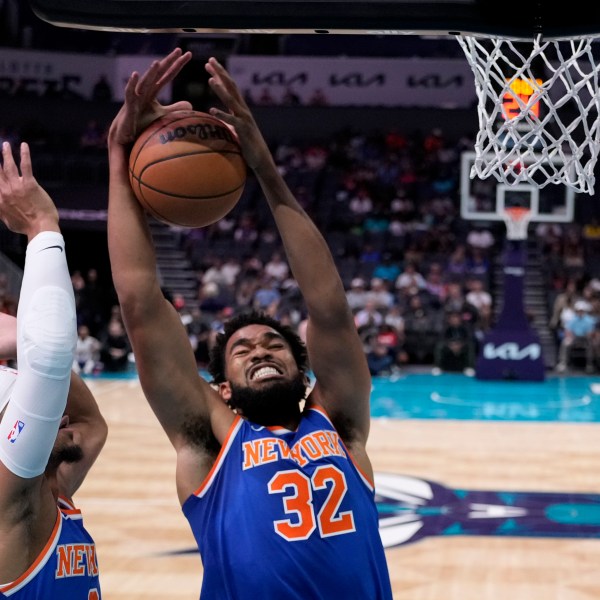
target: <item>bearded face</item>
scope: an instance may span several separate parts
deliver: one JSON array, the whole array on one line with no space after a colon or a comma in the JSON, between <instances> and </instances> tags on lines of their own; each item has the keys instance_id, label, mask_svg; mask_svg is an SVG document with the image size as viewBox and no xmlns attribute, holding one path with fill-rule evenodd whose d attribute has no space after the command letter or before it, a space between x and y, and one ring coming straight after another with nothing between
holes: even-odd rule
<instances>
[{"instance_id":1,"label":"bearded face","mask_svg":"<svg viewBox=\"0 0 600 600\"><path fill-rule=\"evenodd\" d=\"M240 414L250 421L260 425L267 426L281 425L298 416L300 410L299 406L306 393L306 384L304 376L300 374L290 381L275 381L257 388L245 386L240 386L230 383L231 390L230 407L237 410Z\"/></svg>"},{"instance_id":2,"label":"bearded face","mask_svg":"<svg viewBox=\"0 0 600 600\"><path fill-rule=\"evenodd\" d=\"M72 464L81 461L83 458L83 451L81 446L70 441L61 442L57 441L52 451L47 464L47 470L56 470L62 463Z\"/></svg>"}]
</instances>

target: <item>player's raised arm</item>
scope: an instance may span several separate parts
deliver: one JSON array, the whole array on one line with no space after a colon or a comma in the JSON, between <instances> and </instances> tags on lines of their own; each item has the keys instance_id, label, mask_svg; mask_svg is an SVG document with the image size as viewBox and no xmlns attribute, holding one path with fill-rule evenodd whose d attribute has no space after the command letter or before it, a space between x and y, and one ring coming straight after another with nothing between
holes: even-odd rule
<instances>
[{"instance_id":1,"label":"player's raised arm","mask_svg":"<svg viewBox=\"0 0 600 600\"><path fill-rule=\"evenodd\" d=\"M21 144L20 174L9 144L5 142L2 148L3 167L0 171L0 217L8 228L27 237L28 243L17 318L17 358L19 374L10 395L10 399L0 427L0 459L5 468L20 479L9 478L7 471L3 471L5 484L2 488L6 494L10 488L16 493L19 488L29 489L36 486L46 467L66 404L76 337L76 324L74 295L66 260L64 242L58 223L58 213L51 199L33 178L28 144Z\"/></svg>"},{"instance_id":2,"label":"player's raised arm","mask_svg":"<svg viewBox=\"0 0 600 600\"><path fill-rule=\"evenodd\" d=\"M225 106L225 110L211 109L211 113L234 127L239 137L247 164L252 168L262 188L280 233L292 272L299 285L309 313L307 343L311 366L317 380L313 399L322 404L338 422L344 421L346 428L346 442L364 448L369 426L369 398L371 382L363 351L346 298L345 291L326 241L292 194L277 168L267 145L243 97L232 78L218 61L211 58L205 67L211 76L209 84Z\"/></svg>"},{"instance_id":3,"label":"player's raised arm","mask_svg":"<svg viewBox=\"0 0 600 600\"><path fill-rule=\"evenodd\" d=\"M60 231L57 210L50 198L33 176L28 144L20 146L20 168L16 164L9 144L5 142L2 147L2 166L0 170L0 218L11 231L25 235L28 242L16 324L16 353L19 370L16 375L2 371L0 378L13 377L12 385L2 386L0 434L0 528L3 534L0 555L0 592L11 595L12 585L38 561L45 567L40 558L43 548L57 542L57 528L61 520L57 504L58 496L63 492L56 480L56 469L66 459L76 462L81 451L74 432L65 427L65 413L76 340L76 319L74 295L66 259L64 239ZM61 597L61 593L48 584L47 597ZM83 584L99 588L96 573ZM11 352L14 347L5 337L2 352ZM35 587L32 574L22 585ZM14 335L15 328L7 322L7 336ZM61 586L68 596L72 588Z\"/></svg>"},{"instance_id":4,"label":"player's raised arm","mask_svg":"<svg viewBox=\"0 0 600 600\"><path fill-rule=\"evenodd\" d=\"M126 86L124 104L110 127L108 143L110 176L109 185L108 240L112 274L124 321L132 347L141 384L146 397L174 446L178 450L189 442L184 432L190 419L210 419L210 399L223 410L227 410L212 388L199 377L196 361L185 330L175 309L164 296L158 279L155 251L145 213L135 197L129 181L128 160L131 144L149 123L170 111L192 108L186 101L162 107L156 96L166 84L171 82L191 57L190 53L183 54L178 48L160 61L155 61L142 76L133 72Z\"/></svg>"}]
</instances>

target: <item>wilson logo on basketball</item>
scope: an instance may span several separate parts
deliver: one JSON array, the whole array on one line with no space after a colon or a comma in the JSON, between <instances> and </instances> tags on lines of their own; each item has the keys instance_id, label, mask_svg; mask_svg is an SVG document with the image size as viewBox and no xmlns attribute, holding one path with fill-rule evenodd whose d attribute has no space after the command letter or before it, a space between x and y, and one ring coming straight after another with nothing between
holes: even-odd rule
<instances>
[{"instance_id":1,"label":"wilson logo on basketball","mask_svg":"<svg viewBox=\"0 0 600 600\"><path fill-rule=\"evenodd\" d=\"M228 128L207 124L197 125L192 124L185 126L180 126L159 135L159 142L162 144L167 144L174 141L188 137L190 135L202 140L222 140L227 141L233 144L237 144L231 132Z\"/></svg>"}]
</instances>

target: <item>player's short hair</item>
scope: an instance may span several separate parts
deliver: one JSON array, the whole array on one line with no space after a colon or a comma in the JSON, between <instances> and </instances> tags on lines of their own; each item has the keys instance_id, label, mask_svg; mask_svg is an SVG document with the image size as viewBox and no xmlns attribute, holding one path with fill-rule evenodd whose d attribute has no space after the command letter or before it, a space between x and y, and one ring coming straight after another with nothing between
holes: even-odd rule
<instances>
[{"instance_id":1,"label":"player's short hair","mask_svg":"<svg viewBox=\"0 0 600 600\"><path fill-rule=\"evenodd\" d=\"M305 345L297 333L289 326L283 324L279 321L260 311L253 310L248 312L241 313L233 317L226 322L222 332L217 334L215 343L210 352L210 360L207 368L213 383L221 383L225 381L225 351L228 341L235 332L244 327L257 324L269 327L278 332L287 342L301 374L306 374L308 367L308 356Z\"/></svg>"}]
</instances>

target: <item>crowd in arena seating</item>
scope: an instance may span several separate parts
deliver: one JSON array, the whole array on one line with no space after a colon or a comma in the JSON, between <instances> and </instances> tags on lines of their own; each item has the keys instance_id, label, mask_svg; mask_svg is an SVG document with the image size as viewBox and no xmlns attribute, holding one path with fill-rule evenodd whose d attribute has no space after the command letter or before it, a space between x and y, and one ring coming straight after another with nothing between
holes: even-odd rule
<instances>
[{"instance_id":1,"label":"crowd in arena seating","mask_svg":"<svg viewBox=\"0 0 600 600\"><path fill-rule=\"evenodd\" d=\"M347 130L327 141L278 143L273 154L294 193L323 232L336 260L373 375L390 375L410 365L426 365L440 371L472 373L483 336L493 327L498 305L494 272L505 236L503 224L469 222L459 218L458 187L460 152L471 143L468 139L447 140L440 129L421 135L392 131L368 134ZM176 231L179 242L196 272L198 283L197 297L190 299L175 293L171 298L187 328L200 366L205 366L212 341L227 315L253 307L269 312L303 332L305 312L270 216L255 182L250 175L240 204L229 215L208 228ZM600 227L595 220L584 224L539 224L532 234L541 256L548 301L549 326L554 333L559 356L558 371L578 366L578 351L583 346L581 366L592 373L598 370L600 295L599 273L594 270L600 250ZM80 322L102 345L110 339L108 324L120 319L113 295L100 293L96 285L93 264L86 276L72 274L78 297ZM103 364L114 370L130 368L127 360L111 364L106 351L97 346L94 372ZM589 331L570 333L571 322L580 312L575 307L584 308ZM88 128L101 131L92 119ZM87 132L82 140L97 137Z\"/></svg>"},{"instance_id":2,"label":"crowd in arena seating","mask_svg":"<svg viewBox=\"0 0 600 600\"><path fill-rule=\"evenodd\" d=\"M457 371L472 373L483 336L493 327L498 306L494 273L505 235L504 224L469 222L460 218L458 191L460 153L473 142L468 139L448 140L440 129L423 134L392 131L366 134L347 130L326 141L277 143L273 153L293 192L325 235L339 269L373 375L388 375L410 365L432 365L436 371ZM243 196L235 210L209 228L177 231L179 243L197 273L198 295L192 299L174 295L172 299L185 321L200 367L206 364L212 339L228 315L251 307L263 309L303 331L305 312L270 216L255 182L250 175ZM552 328L559 353L558 371L579 365L591 372L598 371L600 298L600 281L597 269L600 246L600 226L594 219L584 224L541 224L531 230L542 262L550 316L547 323L534 323ZM80 324L87 327L92 338L108 339L108 323L119 317L110 294L100 303L91 267L85 278L74 272L74 284L88 289L80 311ZM92 119L79 142L104 159L102 128ZM570 334L570 322L578 312L575 306L583 307L589 332ZM97 349L97 365L110 362L105 356ZM125 362L111 368L130 368Z\"/></svg>"},{"instance_id":3,"label":"crowd in arena seating","mask_svg":"<svg viewBox=\"0 0 600 600\"><path fill-rule=\"evenodd\" d=\"M459 216L457 193L458 156L466 140L451 144L439 130L424 136L405 136L397 132L370 136L348 131L329 142L298 145L287 143L277 146L275 156L290 185L324 233L337 262L373 374L391 374L408 365L433 365L436 370L472 372L483 335L494 325L496 308L494 270L505 235L502 225L494 228L463 221ZM199 276L198 305L190 309L181 301L201 365L206 358L212 332L219 330L224 314L250 307L262 308L302 330L305 314L269 218L251 181L237 211L208 229L184 232L181 243ZM598 370L600 283L592 269L600 241L600 228L575 224L549 226L540 224L534 237L543 260L549 311L554 311L550 324L556 337L557 347L563 347L573 303L586 300L592 326L588 371ZM554 296L566 286L573 287L573 298L558 318ZM562 359L557 369L566 369Z\"/></svg>"}]
</instances>

